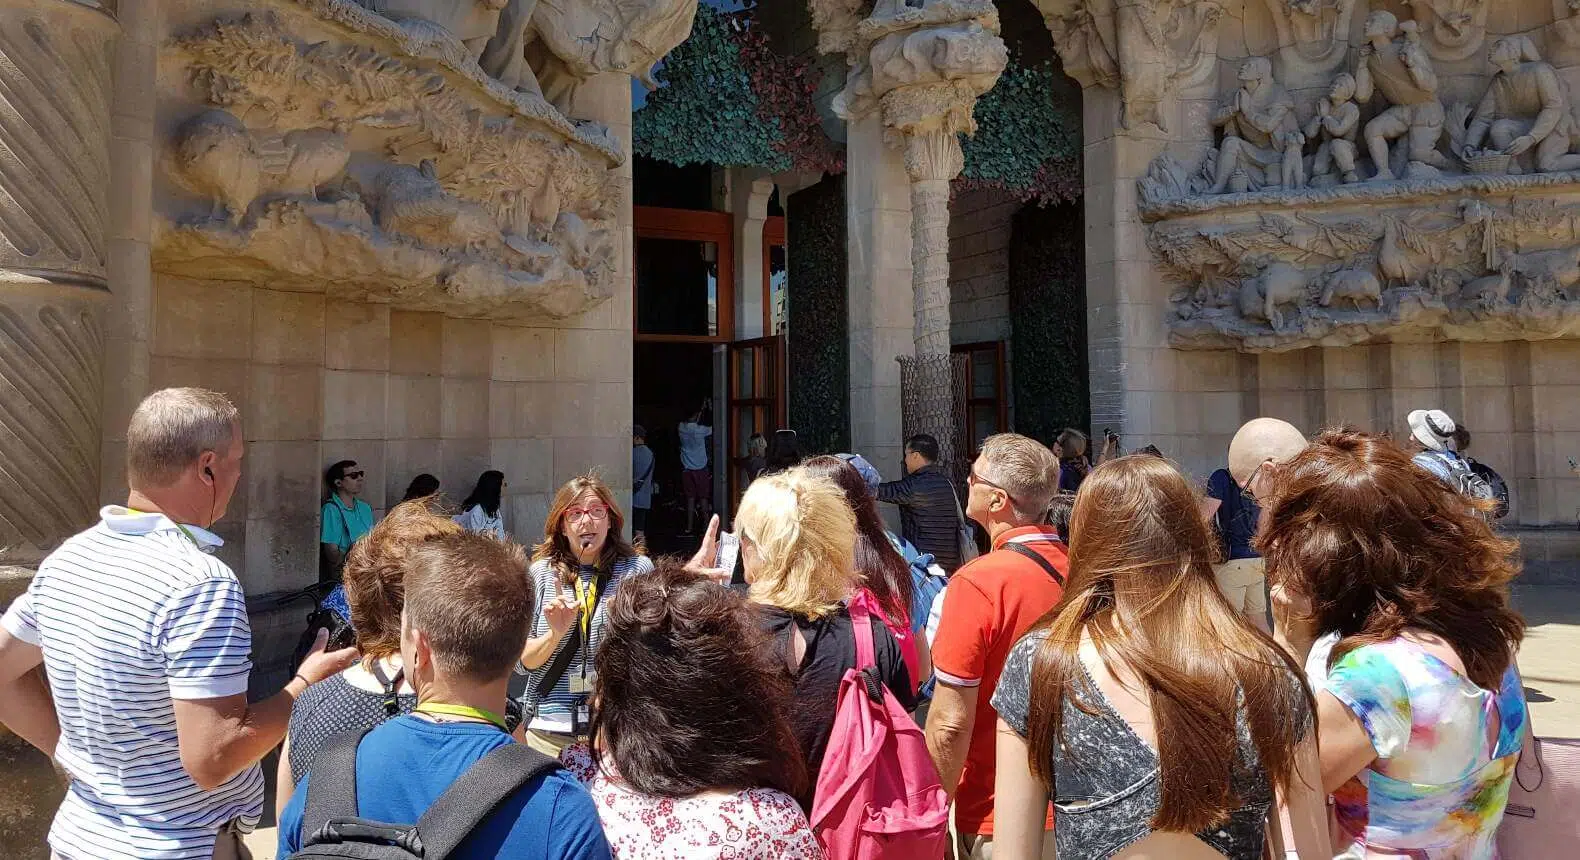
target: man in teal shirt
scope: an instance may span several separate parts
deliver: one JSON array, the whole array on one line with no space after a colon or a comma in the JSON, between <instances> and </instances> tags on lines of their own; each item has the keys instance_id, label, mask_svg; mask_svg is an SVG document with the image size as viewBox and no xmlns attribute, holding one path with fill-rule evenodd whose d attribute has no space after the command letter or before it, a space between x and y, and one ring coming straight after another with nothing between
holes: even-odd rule
<instances>
[{"instance_id":1,"label":"man in teal shirt","mask_svg":"<svg viewBox=\"0 0 1580 860\"><path fill-rule=\"evenodd\" d=\"M365 481L365 472L352 459L335 462L327 471L325 478L330 490L330 498L322 507L321 530L321 549L322 563L320 581L339 580L346 554L354 543L369 531L374 524L374 514L370 505L360 499Z\"/></svg>"}]
</instances>

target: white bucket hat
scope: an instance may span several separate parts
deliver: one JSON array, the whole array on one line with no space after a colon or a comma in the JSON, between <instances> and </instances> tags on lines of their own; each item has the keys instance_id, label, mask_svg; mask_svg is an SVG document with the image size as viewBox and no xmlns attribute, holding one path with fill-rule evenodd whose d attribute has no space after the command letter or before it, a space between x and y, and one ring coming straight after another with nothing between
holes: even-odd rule
<instances>
[{"instance_id":1,"label":"white bucket hat","mask_svg":"<svg viewBox=\"0 0 1580 860\"><path fill-rule=\"evenodd\" d=\"M1449 415L1441 410L1414 410L1408 414L1407 421L1412 437L1426 448L1436 451L1446 451L1449 441L1456 429L1456 424Z\"/></svg>"}]
</instances>

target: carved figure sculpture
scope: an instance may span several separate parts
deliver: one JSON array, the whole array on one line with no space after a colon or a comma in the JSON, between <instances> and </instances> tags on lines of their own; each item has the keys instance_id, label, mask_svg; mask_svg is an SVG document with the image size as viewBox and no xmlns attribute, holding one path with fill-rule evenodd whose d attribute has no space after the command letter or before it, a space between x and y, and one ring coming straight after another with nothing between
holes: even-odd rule
<instances>
[{"instance_id":1,"label":"carved figure sculpture","mask_svg":"<svg viewBox=\"0 0 1580 860\"><path fill-rule=\"evenodd\" d=\"M1542 61L1532 40L1522 35L1502 38L1493 45L1489 59L1497 69L1475 111L1465 135L1463 157L1475 155L1489 134L1494 147L1505 155L1518 156L1534 148L1536 170L1540 172L1580 170L1580 155L1569 153L1577 128L1565 88L1553 67ZM1519 167L1511 161L1509 173L1519 172Z\"/></svg>"},{"instance_id":2,"label":"carved figure sculpture","mask_svg":"<svg viewBox=\"0 0 1580 860\"><path fill-rule=\"evenodd\" d=\"M356 0L362 5L393 20L412 19L428 21L446 30L465 45L474 59L480 57L490 38L496 33L501 11L509 0Z\"/></svg>"},{"instance_id":3,"label":"carved figure sculpture","mask_svg":"<svg viewBox=\"0 0 1580 860\"><path fill-rule=\"evenodd\" d=\"M496 32L478 59L484 71L515 89L543 94L563 111L568 107L570 94L578 83L605 71L623 72L636 78L651 89L657 87L651 77L653 65L689 35L698 0L505 0Z\"/></svg>"},{"instance_id":4,"label":"carved figure sculpture","mask_svg":"<svg viewBox=\"0 0 1580 860\"><path fill-rule=\"evenodd\" d=\"M1544 289L1562 291L1566 296L1570 289L1580 282L1580 247L1510 254L1510 265L1527 283Z\"/></svg>"},{"instance_id":5,"label":"carved figure sculpture","mask_svg":"<svg viewBox=\"0 0 1580 860\"><path fill-rule=\"evenodd\" d=\"M318 199L319 189L341 174L350 159L350 151L345 133L324 129L311 129L287 133L283 139L285 160L279 171L275 186L282 193L306 195Z\"/></svg>"},{"instance_id":6,"label":"carved figure sculpture","mask_svg":"<svg viewBox=\"0 0 1580 860\"><path fill-rule=\"evenodd\" d=\"M1306 137L1321 141L1314 159L1312 170L1313 177L1327 176L1336 166L1344 183L1354 183L1360 181L1356 166L1360 108L1355 102L1356 80L1350 73L1341 73L1334 78L1328 95L1319 101L1317 115L1310 120L1304 130Z\"/></svg>"},{"instance_id":7,"label":"carved figure sculpture","mask_svg":"<svg viewBox=\"0 0 1580 860\"><path fill-rule=\"evenodd\" d=\"M1322 288L1318 303L1323 307L1331 307L1334 301L1346 299L1351 301L1357 311L1362 310L1362 301L1370 302L1375 306L1380 305L1382 289L1379 280L1370 269L1341 268L1327 273L1322 278Z\"/></svg>"},{"instance_id":8,"label":"carved figure sculpture","mask_svg":"<svg viewBox=\"0 0 1580 860\"><path fill-rule=\"evenodd\" d=\"M1282 305L1298 305L1306 299L1308 282L1307 274L1289 263L1274 262L1265 266L1257 276L1244 279L1240 285L1239 308L1242 317L1249 319L1263 319L1268 321L1275 330L1283 328L1284 316L1280 309Z\"/></svg>"},{"instance_id":9,"label":"carved figure sculpture","mask_svg":"<svg viewBox=\"0 0 1580 860\"><path fill-rule=\"evenodd\" d=\"M253 137L241 120L224 110L211 109L194 116L179 127L168 155L167 166L171 177L192 192L212 199L214 220L226 220L233 226L239 226L262 187L262 158Z\"/></svg>"},{"instance_id":10,"label":"carved figure sculpture","mask_svg":"<svg viewBox=\"0 0 1580 860\"><path fill-rule=\"evenodd\" d=\"M1390 105L1366 124L1363 135L1377 171L1373 179L1387 181L1395 178L1389 159L1389 144L1396 139L1406 138L1408 160L1415 166L1437 168L1446 167L1446 161L1436 148L1443 129L1445 114L1437 95L1438 81L1430 59L1423 48L1414 21L1401 26L1393 14L1379 9L1367 18L1364 33L1367 41L1362 45L1356 75L1356 99L1363 104L1378 90Z\"/></svg>"},{"instance_id":11,"label":"carved figure sculpture","mask_svg":"<svg viewBox=\"0 0 1580 860\"><path fill-rule=\"evenodd\" d=\"M375 220L387 234L405 236L434 247L475 250L501 238L497 226L479 206L447 194L438 181L434 162L425 159L419 166L393 165L382 170L376 182Z\"/></svg>"},{"instance_id":12,"label":"carved figure sculpture","mask_svg":"<svg viewBox=\"0 0 1580 860\"><path fill-rule=\"evenodd\" d=\"M1215 25L1222 13L1222 6L1215 0L1114 0L1123 103L1122 123L1125 128L1134 128L1148 121L1168 132L1160 106L1172 93L1176 79L1183 77L1205 59L1209 60L1216 47Z\"/></svg>"},{"instance_id":13,"label":"carved figure sculpture","mask_svg":"<svg viewBox=\"0 0 1580 860\"><path fill-rule=\"evenodd\" d=\"M1099 19L1089 4L1078 0L1046 0L1042 5L1044 18L1059 54L1064 70L1084 86L1116 87L1120 85L1120 74L1113 47L1114 38L1112 12L1105 18Z\"/></svg>"},{"instance_id":14,"label":"carved figure sculpture","mask_svg":"<svg viewBox=\"0 0 1580 860\"><path fill-rule=\"evenodd\" d=\"M1265 0L1273 16L1281 47L1281 56L1287 62L1297 58L1303 66L1320 70L1330 69L1342 61L1347 53L1349 26L1356 0Z\"/></svg>"},{"instance_id":15,"label":"carved figure sculpture","mask_svg":"<svg viewBox=\"0 0 1580 860\"><path fill-rule=\"evenodd\" d=\"M1484 309L1489 310L1507 301L1511 286L1515 267L1515 259L1512 255L1504 260L1497 273L1472 279L1462 286L1460 293L1461 304L1474 304Z\"/></svg>"},{"instance_id":16,"label":"carved figure sculpture","mask_svg":"<svg viewBox=\"0 0 1580 860\"><path fill-rule=\"evenodd\" d=\"M1223 129L1223 138L1215 167L1214 182L1209 193L1220 194L1229 190L1242 191L1282 185L1291 175L1283 171L1288 151L1293 150L1295 162L1300 160L1299 147L1304 141L1299 132L1293 101L1283 87L1274 80L1270 60L1254 56L1242 63L1238 75L1242 87L1213 115L1213 126Z\"/></svg>"},{"instance_id":17,"label":"carved figure sculpture","mask_svg":"<svg viewBox=\"0 0 1580 860\"><path fill-rule=\"evenodd\" d=\"M1413 6L1414 19L1430 45L1433 56L1446 61L1460 60L1473 55L1479 50L1485 39L1489 0L1406 0L1407 5Z\"/></svg>"}]
</instances>

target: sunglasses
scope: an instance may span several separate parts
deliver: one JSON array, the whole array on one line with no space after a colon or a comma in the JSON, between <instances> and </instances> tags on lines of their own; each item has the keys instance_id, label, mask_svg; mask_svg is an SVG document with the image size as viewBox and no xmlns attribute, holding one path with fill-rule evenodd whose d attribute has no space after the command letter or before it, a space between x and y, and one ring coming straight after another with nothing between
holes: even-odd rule
<instances>
[{"instance_id":1,"label":"sunglasses","mask_svg":"<svg viewBox=\"0 0 1580 860\"><path fill-rule=\"evenodd\" d=\"M350 479L360 479L364 477L365 472L361 470L351 471L343 473L343 478Z\"/></svg>"}]
</instances>

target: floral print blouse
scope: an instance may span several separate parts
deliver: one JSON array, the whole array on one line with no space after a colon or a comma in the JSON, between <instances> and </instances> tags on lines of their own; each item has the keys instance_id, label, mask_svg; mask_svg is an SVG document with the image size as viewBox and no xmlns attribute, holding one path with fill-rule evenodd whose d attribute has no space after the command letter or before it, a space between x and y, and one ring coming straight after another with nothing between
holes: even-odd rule
<instances>
[{"instance_id":1,"label":"floral print blouse","mask_svg":"<svg viewBox=\"0 0 1580 860\"><path fill-rule=\"evenodd\" d=\"M614 860L823 860L825 855L814 836L805 813L791 796L766 787L733 792L708 792L684 798L651 797L634 791L612 773L612 763L606 759L599 768L584 742L567 747L561 755L561 764L587 787L594 800Z\"/></svg>"},{"instance_id":2,"label":"floral print blouse","mask_svg":"<svg viewBox=\"0 0 1580 860\"><path fill-rule=\"evenodd\" d=\"M1378 758L1334 792L1335 818L1344 842L1334 844L1344 858L1410 858L1414 860L1474 860L1496 857L1495 836L1505 808L1527 718L1524 693L1512 662L1496 692L1483 689L1417 644L1402 638L1352 650L1327 670L1326 662L1337 637L1331 634L1319 642L1306 666L1314 690L1330 692L1362 722Z\"/></svg>"}]
</instances>

